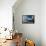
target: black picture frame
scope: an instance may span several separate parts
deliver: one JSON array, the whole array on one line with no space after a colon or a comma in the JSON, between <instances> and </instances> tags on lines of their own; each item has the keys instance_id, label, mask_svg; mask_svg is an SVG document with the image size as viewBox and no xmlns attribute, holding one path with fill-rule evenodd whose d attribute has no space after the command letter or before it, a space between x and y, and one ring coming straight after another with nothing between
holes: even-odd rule
<instances>
[{"instance_id":1,"label":"black picture frame","mask_svg":"<svg viewBox=\"0 0 46 46\"><path fill-rule=\"evenodd\" d=\"M22 24L34 24L35 20L35 15L23 15L22 18Z\"/></svg>"}]
</instances>

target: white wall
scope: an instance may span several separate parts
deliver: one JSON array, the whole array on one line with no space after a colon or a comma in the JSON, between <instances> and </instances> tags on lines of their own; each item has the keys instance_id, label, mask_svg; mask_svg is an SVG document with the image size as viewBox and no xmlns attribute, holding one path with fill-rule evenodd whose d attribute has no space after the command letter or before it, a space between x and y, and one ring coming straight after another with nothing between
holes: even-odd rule
<instances>
[{"instance_id":1,"label":"white wall","mask_svg":"<svg viewBox=\"0 0 46 46\"><path fill-rule=\"evenodd\" d=\"M42 0L41 3L42 4L41 7L42 7L41 10L41 36L42 40L41 38L42 42L42 46L46 46L46 0Z\"/></svg>"},{"instance_id":2,"label":"white wall","mask_svg":"<svg viewBox=\"0 0 46 46\"><path fill-rule=\"evenodd\" d=\"M0 0L0 27L6 27L10 29L12 28L12 7L16 1L17 0Z\"/></svg>"},{"instance_id":3,"label":"white wall","mask_svg":"<svg viewBox=\"0 0 46 46\"><path fill-rule=\"evenodd\" d=\"M19 6L18 4L16 8L16 5L13 6L13 10L14 14L15 18L14 16L15 22L14 21L15 24L15 28L19 31L17 32L22 32L23 33L25 38L28 37L26 38L31 39L35 41L36 45L37 46L41 46L41 0L23 0L22 4L21 2ZM35 23L33 24L22 24L22 15L35 15Z\"/></svg>"}]
</instances>

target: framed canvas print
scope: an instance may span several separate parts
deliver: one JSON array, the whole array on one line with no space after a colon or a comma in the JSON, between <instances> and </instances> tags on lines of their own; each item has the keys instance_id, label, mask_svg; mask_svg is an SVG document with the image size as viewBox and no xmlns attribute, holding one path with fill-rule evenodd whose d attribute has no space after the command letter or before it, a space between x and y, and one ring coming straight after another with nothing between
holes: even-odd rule
<instances>
[{"instance_id":1,"label":"framed canvas print","mask_svg":"<svg viewBox=\"0 0 46 46\"><path fill-rule=\"evenodd\" d=\"M22 24L34 24L35 18L35 16L33 15L23 15L22 18Z\"/></svg>"}]
</instances>

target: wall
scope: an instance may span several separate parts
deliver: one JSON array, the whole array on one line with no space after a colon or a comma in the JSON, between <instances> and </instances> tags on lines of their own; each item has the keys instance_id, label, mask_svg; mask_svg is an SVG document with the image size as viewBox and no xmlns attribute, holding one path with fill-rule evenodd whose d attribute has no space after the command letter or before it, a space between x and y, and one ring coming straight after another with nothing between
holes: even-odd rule
<instances>
[{"instance_id":1,"label":"wall","mask_svg":"<svg viewBox=\"0 0 46 46\"><path fill-rule=\"evenodd\" d=\"M17 1L15 0L0 0L0 27L6 27L10 29L12 28L12 8L13 4Z\"/></svg>"},{"instance_id":2,"label":"wall","mask_svg":"<svg viewBox=\"0 0 46 46\"><path fill-rule=\"evenodd\" d=\"M41 8L42 6L41 11L41 36L42 40L41 38L42 42L42 46L46 46L46 0L42 0L41 3Z\"/></svg>"},{"instance_id":3,"label":"wall","mask_svg":"<svg viewBox=\"0 0 46 46\"><path fill-rule=\"evenodd\" d=\"M31 39L35 41L36 46L41 46L41 0L24 0L19 4L21 5L17 5L17 8L15 4L13 7L13 11L14 17L15 23L14 21L15 27L18 31L18 32L22 32L25 39L26 38ZM35 15L35 23L33 24L22 24L22 15ZM17 4L17 3L16 2L16 4Z\"/></svg>"}]
</instances>

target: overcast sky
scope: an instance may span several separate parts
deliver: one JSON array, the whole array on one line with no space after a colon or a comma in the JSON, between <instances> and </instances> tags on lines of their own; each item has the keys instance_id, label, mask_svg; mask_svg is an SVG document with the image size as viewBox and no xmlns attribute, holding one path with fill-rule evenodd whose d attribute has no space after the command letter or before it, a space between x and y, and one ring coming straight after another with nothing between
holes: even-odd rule
<instances>
[{"instance_id":1,"label":"overcast sky","mask_svg":"<svg viewBox=\"0 0 46 46\"><path fill-rule=\"evenodd\" d=\"M0 27L3 27L12 28L12 7L16 1L17 0L0 0Z\"/></svg>"}]
</instances>

